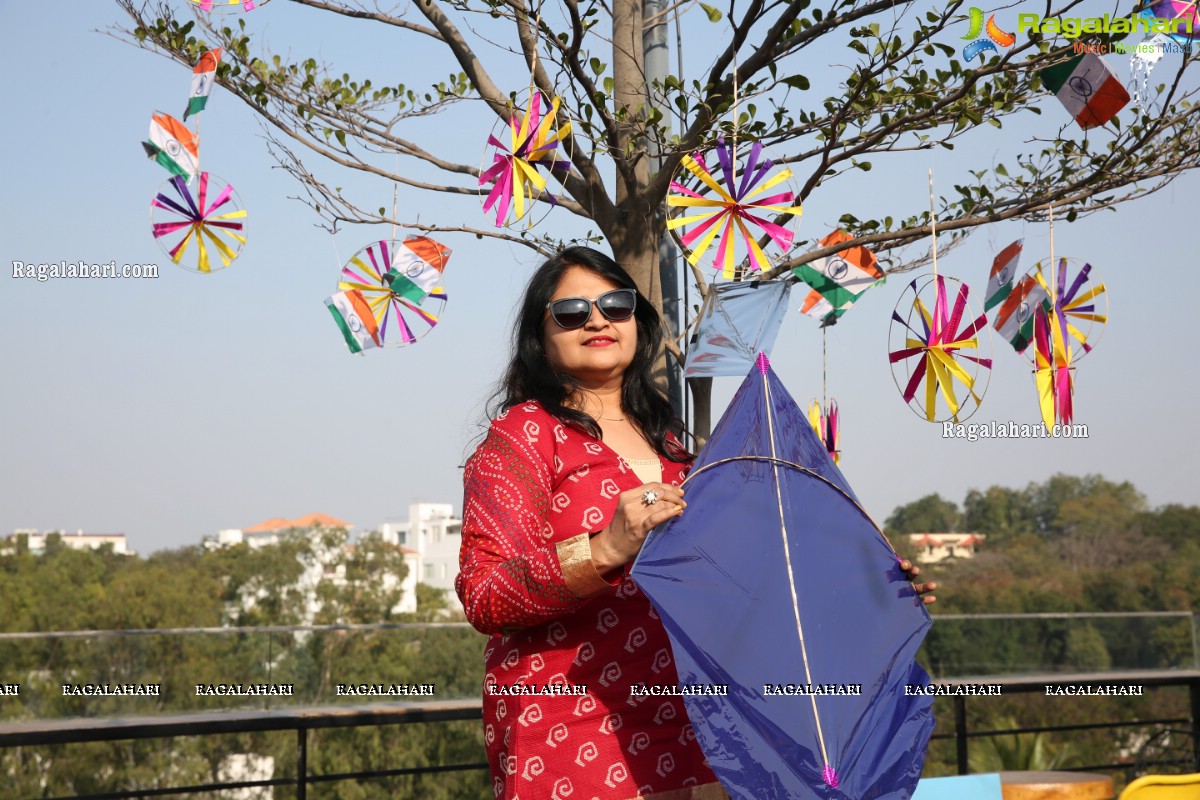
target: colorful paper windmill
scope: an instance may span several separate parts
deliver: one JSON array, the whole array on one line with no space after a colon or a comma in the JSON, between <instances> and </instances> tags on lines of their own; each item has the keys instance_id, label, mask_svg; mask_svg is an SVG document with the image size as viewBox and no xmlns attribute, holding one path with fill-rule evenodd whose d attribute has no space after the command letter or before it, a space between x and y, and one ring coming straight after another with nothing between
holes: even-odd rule
<instances>
[{"instance_id":1,"label":"colorful paper windmill","mask_svg":"<svg viewBox=\"0 0 1200 800\"><path fill-rule=\"evenodd\" d=\"M1154 20L1169 20L1171 32L1167 35L1176 42L1187 45L1200 38L1200 13L1196 0L1157 0L1141 11L1141 16L1150 20L1152 25Z\"/></svg>"},{"instance_id":2,"label":"colorful paper windmill","mask_svg":"<svg viewBox=\"0 0 1200 800\"><path fill-rule=\"evenodd\" d=\"M1066 425L1073 421L1073 374L1071 338L1067 332L1069 325L1061 308L1048 310L1042 306L1035 311L1035 379L1042 418L1047 429L1053 428L1056 421Z\"/></svg>"},{"instance_id":3,"label":"colorful paper windmill","mask_svg":"<svg viewBox=\"0 0 1200 800\"><path fill-rule=\"evenodd\" d=\"M1045 274L1046 268L1041 261L1035 265L1030 274L1047 299L1043 304L1061 316L1064 331L1080 348L1076 362L1090 353L1099 340L1108 319L1106 285L1093 274L1093 265L1069 258L1059 258L1055 277L1048 278ZM1053 288L1050 281L1055 281Z\"/></svg>"},{"instance_id":4,"label":"colorful paper windmill","mask_svg":"<svg viewBox=\"0 0 1200 800\"><path fill-rule=\"evenodd\" d=\"M425 335L437 324L448 297L441 283L443 271L451 253L450 249L428 237L411 237L402 241L378 241L363 248L352 257L342 270L338 291L359 290L376 322L378 343L383 346L401 346L414 343Z\"/></svg>"},{"instance_id":5,"label":"colorful paper windmill","mask_svg":"<svg viewBox=\"0 0 1200 800\"><path fill-rule=\"evenodd\" d=\"M199 174L198 195L194 197L182 176L176 176L163 185L151 204L152 229L158 244L175 263L189 270L204 273L212 272L214 268L210 260L209 245L215 250L222 264L215 269L227 268L239 256L245 245L244 222L247 216L231 185L206 172Z\"/></svg>"},{"instance_id":6,"label":"colorful paper windmill","mask_svg":"<svg viewBox=\"0 0 1200 800\"><path fill-rule=\"evenodd\" d=\"M481 171L478 184L482 195L483 187L493 184L482 203L485 214L494 211L496 227L509 225L510 212L515 214L513 221L521 220L546 188L546 180L538 170L543 166L551 173L559 173L560 180L569 169L569 158L560 156L559 146L569 141L572 126L569 121L557 128L560 98L554 97L545 116L541 112L543 100L541 92L533 91L528 110L523 114L513 111L510 118L510 143L506 145L494 133L486 140L492 150L485 152L485 164L491 163ZM551 194L548 199L552 205L557 202Z\"/></svg>"},{"instance_id":7,"label":"colorful paper windmill","mask_svg":"<svg viewBox=\"0 0 1200 800\"><path fill-rule=\"evenodd\" d=\"M839 413L836 401L830 398L824 410L818 401L813 400L809 407L809 421L819 440L824 444L829 455L835 464L840 464L839 433Z\"/></svg>"},{"instance_id":8,"label":"colorful paper windmill","mask_svg":"<svg viewBox=\"0 0 1200 800\"><path fill-rule=\"evenodd\" d=\"M210 12L214 10L221 11L250 11L267 4L271 0L188 0L191 4L197 6L203 11Z\"/></svg>"},{"instance_id":9,"label":"colorful paper windmill","mask_svg":"<svg viewBox=\"0 0 1200 800\"><path fill-rule=\"evenodd\" d=\"M979 386L980 370L991 371L992 359L966 354L967 350L979 350L978 333L987 327L987 317L982 314L960 329L964 319L971 319L968 304L968 287L955 279L937 275L930 278L917 278L910 283L892 315L892 348L889 357L899 387L901 380L896 372L898 363L911 365L902 390L902 396L912 409L931 423L951 419L956 423L971 416L981 403L987 385ZM939 420L937 409L939 392L947 407L950 416ZM959 284L951 304L947 287L949 280ZM932 288L933 296L932 310L923 295ZM976 367L970 372L959 360L972 362ZM956 382L967 392L960 400ZM917 395L921 382L925 384L923 395ZM906 316L901 316L900 309L907 306ZM913 368L909 359L918 358Z\"/></svg>"},{"instance_id":10,"label":"colorful paper windmill","mask_svg":"<svg viewBox=\"0 0 1200 800\"><path fill-rule=\"evenodd\" d=\"M736 165L733 148L720 139L715 151L719 166L720 179L711 172L702 153L683 157L680 165L696 179L691 187L678 180L671 182L668 206L695 211L668 219L667 226L688 256L689 263L696 265L715 243L714 267L722 270L724 277L733 278L736 264L748 257L750 271L765 270L770 262L758 240L761 235L784 252L792 247L794 232L769 217L798 216L803 212L794 191L779 185L793 176L788 167L771 174L775 163L761 157L762 143L754 142L744 164Z\"/></svg>"}]
</instances>

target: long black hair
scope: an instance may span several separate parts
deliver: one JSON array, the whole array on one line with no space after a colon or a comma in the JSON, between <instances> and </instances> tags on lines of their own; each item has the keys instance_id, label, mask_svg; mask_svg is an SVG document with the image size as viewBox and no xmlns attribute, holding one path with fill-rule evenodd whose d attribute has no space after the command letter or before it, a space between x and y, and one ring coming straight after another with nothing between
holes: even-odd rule
<instances>
[{"instance_id":1,"label":"long black hair","mask_svg":"<svg viewBox=\"0 0 1200 800\"><path fill-rule=\"evenodd\" d=\"M570 247L545 261L530 279L514 329L514 342L510 363L493 398L502 411L531 400L539 402L550 414L601 439L601 431L596 419L567 403L581 387L576 379L550 362L543 343L543 327L546 309L564 273L571 267L582 268L623 288L633 289L637 294L635 313L637 344L634 358L624 374L622 393L622 409L658 453L673 461L686 462L692 456L675 441L668 439L669 433L681 438L684 434L683 424L676 416L669 401L652 376L652 369L663 343L662 319L651 303L640 293L631 277L609 256L588 247Z\"/></svg>"}]
</instances>

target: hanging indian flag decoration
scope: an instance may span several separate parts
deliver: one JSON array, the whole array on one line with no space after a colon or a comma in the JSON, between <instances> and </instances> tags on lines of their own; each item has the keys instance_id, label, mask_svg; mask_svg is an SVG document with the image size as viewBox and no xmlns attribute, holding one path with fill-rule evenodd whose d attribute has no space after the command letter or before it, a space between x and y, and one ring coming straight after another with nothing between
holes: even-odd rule
<instances>
[{"instance_id":1,"label":"hanging indian flag decoration","mask_svg":"<svg viewBox=\"0 0 1200 800\"><path fill-rule=\"evenodd\" d=\"M1002 250L995 258L991 269L984 308L985 313L1003 301L1011 294L1013 282L1023 246L1023 240L1017 240Z\"/></svg>"},{"instance_id":2,"label":"hanging indian flag decoration","mask_svg":"<svg viewBox=\"0 0 1200 800\"><path fill-rule=\"evenodd\" d=\"M801 312L808 316L824 320L824 324L830 324L847 311L864 291L884 278L884 273L879 267L875 255L862 245L848 248L793 269L792 275L812 288L801 305ZM818 245L823 248L850 241L854 238L844 230L838 229L818 241Z\"/></svg>"},{"instance_id":3,"label":"hanging indian flag decoration","mask_svg":"<svg viewBox=\"0 0 1200 800\"><path fill-rule=\"evenodd\" d=\"M221 47L206 52L201 56L194 70L188 104L182 120L186 121L190 115L198 113L204 109L215 80L217 68L223 53Z\"/></svg>"},{"instance_id":4,"label":"hanging indian flag decoration","mask_svg":"<svg viewBox=\"0 0 1200 800\"><path fill-rule=\"evenodd\" d=\"M354 289L334 294L325 300L326 305L342 333L348 347L352 353L358 353L364 350L380 346L377 324L368 304L361 291Z\"/></svg>"},{"instance_id":5,"label":"hanging indian flag decoration","mask_svg":"<svg viewBox=\"0 0 1200 800\"><path fill-rule=\"evenodd\" d=\"M147 155L174 175L178 175L190 182L193 176L199 172L199 151L198 140L182 122L170 115L159 112L153 115L149 133L149 141L142 143Z\"/></svg>"},{"instance_id":6,"label":"hanging indian flag decoration","mask_svg":"<svg viewBox=\"0 0 1200 800\"><path fill-rule=\"evenodd\" d=\"M1027 274L1018 281L999 307L993 326L1004 339L1019 353L1023 353L1027 348L1034 335L1034 312L1049 303L1049 295L1032 275Z\"/></svg>"},{"instance_id":7,"label":"hanging indian flag decoration","mask_svg":"<svg viewBox=\"0 0 1200 800\"><path fill-rule=\"evenodd\" d=\"M1108 122L1130 101L1131 97L1114 71L1100 54L1087 53L1039 71L1043 83L1059 100L1083 130L1102 126Z\"/></svg>"},{"instance_id":8,"label":"hanging indian flag decoration","mask_svg":"<svg viewBox=\"0 0 1200 800\"><path fill-rule=\"evenodd\" d=\"M442 270L450 254L449 248L427 237L413 237L396 246L390 269L384 276L392 292L419 305L438 284L442 277Z\"/></svg>"}]
</instances>

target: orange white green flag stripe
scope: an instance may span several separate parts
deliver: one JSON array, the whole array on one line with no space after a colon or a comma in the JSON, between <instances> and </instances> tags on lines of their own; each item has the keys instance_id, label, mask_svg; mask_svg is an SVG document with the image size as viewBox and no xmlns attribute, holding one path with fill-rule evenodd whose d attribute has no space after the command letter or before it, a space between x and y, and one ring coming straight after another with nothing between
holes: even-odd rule
<instances>
[{"instance_id":1,"label":"orange white green flag stripe","mask_svg":"<svg viewBox=\"0 0 1200 800\"><path fill-rule=\"evenodd\" d=\"M362 292L356 289L336 293L325 300L326 305L342 333L348 347L353 354L364 350L380 346L377 323Z\"/></svg>"},{"instance_id":2,"label":"orange white green flag stripe","mask_svg":"<svg viewBox=\"0 0 1200 800\"><path fill-rule=\"evenodd\" d=\"M860 294L884 277L875 255L862 245L848 248L793 269L792 274L812 288L801 310L805 315L822 318L833 312L843 312L849 308ZM854 237L839 228L817 242L820 247L827 247L851 241Z\"/></svg>"},{"instance_id":3,"label":"orange white green flag stripe","mask_svg":"<svg viewBox=\"0 0 1200 800\"><path fill-rule=\"evenodd\" d=\"M995 257L989 278L984 309L985 313L1002 302L1011 294L1013 282L1023 246L1023 240L1017 240L1005 248Z\"/></svg>"},{"instance_id":4,"label":"orange white green flag stripe","mask_svg":"<svg viewBox=\"0 0 1200 800\"><path fill-rule=\"evenodd\" d=\"M216 71L223 52L220 47L206 52L202 55L194 69L188 104L183 116L185 122L190 115L198 113L205 108L210 93L215 81Z\"/></svg>"},{"instance_id":5,"label":"orange white green flag stripe","mask_svg":"<svg viewBox=\"0 0 1200 800\"><path fill-rule=\"evenodd\" d=\"M199 155L198 140L182 122L172 116L159 112L153 115L149 133L149 141L142 143L147 155L174 175L182 176L185 181L190 181L193 176L199 172Z\"/></svg>"},{"instance_id":6,"label":"orange white green flag stripe","mask_svg":"<svg viewBox=\"0 0 1200 800\"><path fill-rule=\"evenodd\" d=\"M1132 99L1113 69L1102 56L1094 53L1087 53L1070 60L1039 71L1043 84L1054 94L1083 129L1103 126L1117 114Z\"/></svg>"}]
</instances>

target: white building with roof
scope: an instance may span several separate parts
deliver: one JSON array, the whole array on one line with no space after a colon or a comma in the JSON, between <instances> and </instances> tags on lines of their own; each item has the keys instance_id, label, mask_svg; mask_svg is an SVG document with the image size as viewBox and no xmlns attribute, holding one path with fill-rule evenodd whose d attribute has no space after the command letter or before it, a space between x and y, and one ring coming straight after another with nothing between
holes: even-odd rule
<instances>
[{"instance_id":1,"label":"white building with roof","mask_svg":"<svg viewBox=\"0 0 1200 800\"><path fill-rule=\"evenodd\" d=\"M454 513L453 505L436 503L416 503L409 506L408 521L386 521L379 529L385 542L396 545L406 550L405 562L410 565L409 574L417 582L443 590L450 609L461 610L454 584L459 568L459 555L462 539L461 531L462 519ZM413 553L411 562L408 554Z\"/></svg>"}]
</instances>

